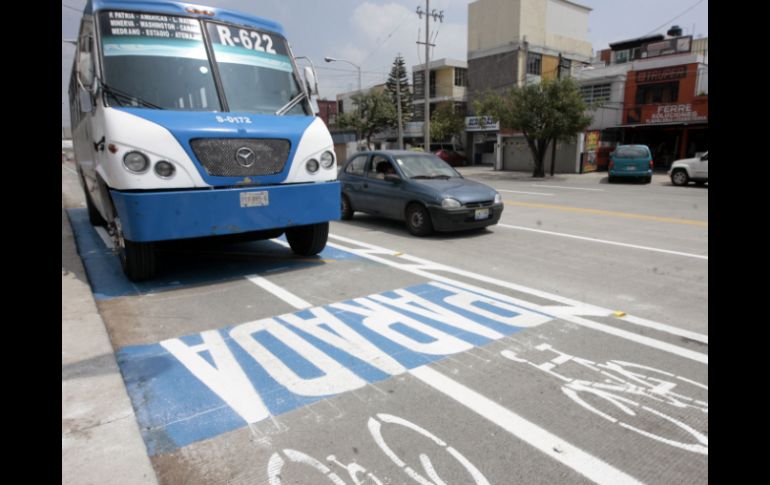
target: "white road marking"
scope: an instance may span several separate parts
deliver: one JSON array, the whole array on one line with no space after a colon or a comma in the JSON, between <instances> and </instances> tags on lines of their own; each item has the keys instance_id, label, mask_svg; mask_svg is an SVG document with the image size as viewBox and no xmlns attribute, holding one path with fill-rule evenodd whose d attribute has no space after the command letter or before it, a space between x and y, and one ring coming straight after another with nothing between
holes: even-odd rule
<instances>
[{"instance_id":1,"label":"white road marking","mask_svg":"<svg viewBox=\"0 0 770 485\"><path fill-rule=\"evenodd\" d=\"M494 189L500 192L504 192L522 194L533 195L552 196L555 195L550 193L532 192L518 191L501 189Z\"/></svg>"},{"instance_id":2,"label":"white road marking","mask_svg":"<svg viewBox=\"0 0 770 485\"><path fill-rule=\"evenodd\" d=\"M114 249L115 247L114 241L107 231L103 226L96 226L94 228L97 234L102 240L108 249Z\"/></svg>"},{"instance_id":3,"label":"white road marking","mask_svg":"<svg viewBox=\"0 0 770 485\"><path fill-rule=\"evenodd\" d=\"M563 189L573 190L594 191L604 191L604 189L584 188L573 187L557 186L548 185L534 184L530 184L534 187L558 188Z\"/></svg>"},{"instance_id":4,"label":"white road marking","mask_svg":"<svg viewBox=\"0 0 770 485\"><path fill-rule=\"evenodd\" d=\"M395 262L388 258L380 257L396 255L395 251L340 236L329 234L330 238L364 247L365 249L358 249L330 243L328 245L395 268L440 282L512 303L519 306L546 314L647 346L706 364L708 363L708 355L696 352L664 342L614 327L578 317L577 314L595 316L610 316L614 311L586 303L467 271L404 254L398 257L406 263ZM520 292L562 303L568 307L559 312L552 307L538 305L433 273L432 271L443 271ZM665 332L676 328L658 323L658 329ZM677 329L675 335L682 332ZM640 319L635 322L639 324Z\"/></svg>"},{"instance_id":5,"label":"white road marking","mask_svg":"<svg viewBox=\"0 0 770 485\"><path fill-rule=\"evenodd\" d=\"M278 286L262 277L254 275L252 276L247 276L246 278L253 283L271 293L297 309L303 309L310 308L312 305L308 302L293 294L283 288Z\"/></svg>"},{"instance_id":6,"label":"white road marking","mask_svg":"<svg viewBox=\"0 0 770 485\"><path fill-rule=\"evenodd\" d=\"M708 260L708 256L657 248L605 240L597 238L574 235L530 228L499 223L498 226L513 229L552 235L569 238L625 247L663 253L676 255L700 259Z\"/></svg>"},{"instance_id":7,"label":"white road marking","mask_svg":"<svg viewBox=\"0 0 770 485\"><path fill-rule=\"evenodd\" d=\"M549 456L595 482L601 484L641 484L639 481L599 459L589 454L491 400L425 365L411 370L410 374L429 386L451 398Z\"/></svg>"},{"instance_id":8,"label":"white road marking","mask_svg":"<svg viewBox=\"0 0 770 485\"><path fill-rule=\"evenodd\" d=\"M69 167L65 165L64 165L61 167L68 171L76 175L77 175L77 172Z\"/></svg>"}]
</instances>

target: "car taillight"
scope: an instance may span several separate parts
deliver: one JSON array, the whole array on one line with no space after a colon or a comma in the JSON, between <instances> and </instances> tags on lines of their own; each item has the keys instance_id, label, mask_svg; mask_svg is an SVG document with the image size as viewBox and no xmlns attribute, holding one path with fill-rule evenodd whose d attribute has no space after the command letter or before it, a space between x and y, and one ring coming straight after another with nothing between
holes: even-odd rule
<instances>
[{"instance_id":1,"label":"car taillight","mask_svg":"<svg viewBox=\"0 0 770 485\"><path fill-rule=\"evenodd\" d=\"M651 169L653 169L654 165L654 161L651 158L650 162L649 167Z\"/></svg>"}]
</instances>

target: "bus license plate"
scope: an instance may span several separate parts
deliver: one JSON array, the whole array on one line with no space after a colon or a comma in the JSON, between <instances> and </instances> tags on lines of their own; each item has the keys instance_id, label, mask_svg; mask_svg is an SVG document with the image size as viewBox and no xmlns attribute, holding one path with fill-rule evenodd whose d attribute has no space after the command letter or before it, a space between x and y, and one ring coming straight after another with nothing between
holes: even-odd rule
<instances>
[{"instance_id":1,"label":"bus license plate","mask_svg":"<svg viewBox=\"0 0 770 485\"><path fill-rule=\"evenodd\" d=\"M269 205L269 199L267 191L258 191L256 192L242 192L240 195L240 205L242 208L247 207L252 207L265 206Z\"/></svg>"},{"instance_id":2,"label":"bus license plate","mask_svg":"<svg viewBox=\"0 0 770 485\"><path fill-rule=\"evenodd\" d=\"M489 216L489 210L488 208L484 208L482 209L476 209L475 212L475 220L483 220L488 218Z\"/></svg>"}]
</instances>

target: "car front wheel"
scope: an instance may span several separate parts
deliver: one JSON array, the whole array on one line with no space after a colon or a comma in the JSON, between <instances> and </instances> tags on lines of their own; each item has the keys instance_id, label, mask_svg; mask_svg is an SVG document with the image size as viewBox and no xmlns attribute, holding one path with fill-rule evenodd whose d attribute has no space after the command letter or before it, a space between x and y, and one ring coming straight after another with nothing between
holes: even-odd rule
<instances>
[{"instance_id":1,"label":"car front wheel","mask_svg":"<svg viewBox=\"0 0 770 485\"><path fill-rule=\"evenodd\" d=\"M672 183L677 186L682 186L688 184L689 178L685 170L680 169L673 172L671 176Z\"/></svg>"},{"instance_id":2,"label":"car front wheel","mask_svg":"<svg viewBox=\"0 0 770 485\"><path fill-rule=\"evenodd\" d=\"M349 220L353 218L354 211L347 196L343 194L341 198L341 220Z\"/></svg>"},{"instance_id":3,"label":"car front wheel","mask_svg":"<svg viewBox=\"0 0 770 485\"><path fill-rule=\"evenodd\" d=\"M409 206L406 211L406 220L407 226L411 234L421 237L429 235L433 232L433 228L429 212L424 206L414 203Z\"/></svg>"}]
</instances>

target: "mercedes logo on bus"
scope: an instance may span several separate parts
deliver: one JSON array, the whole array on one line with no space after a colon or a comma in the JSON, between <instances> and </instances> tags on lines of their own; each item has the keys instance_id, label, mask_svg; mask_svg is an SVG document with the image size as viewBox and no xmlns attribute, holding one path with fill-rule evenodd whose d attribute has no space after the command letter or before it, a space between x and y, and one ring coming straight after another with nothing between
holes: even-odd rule
<instances>
[{"instance_id":1,"label":"mercedes logo on bus","mask_svg":"<svg viewBox=\"0 0 770 485\"><path fill-rule=\"evenodd\" d=\"M255 163L256 159L254 151L250 148L246 147L242 147L237 150L236 155L236 159L239 165L245 168L251 167Z\"/></svg>"}]
</instances>

